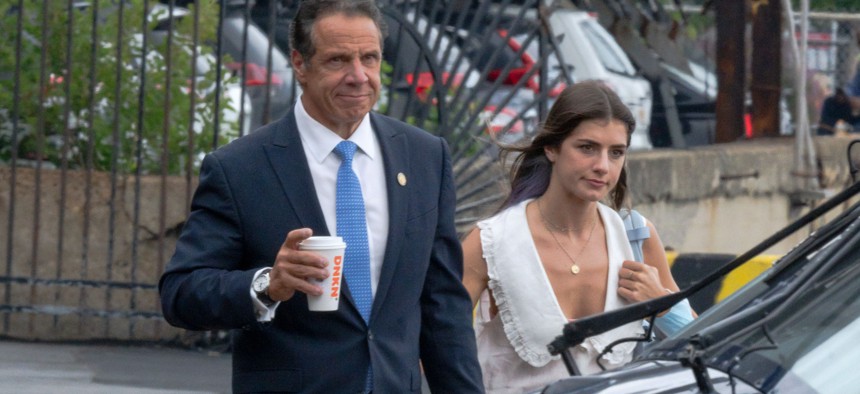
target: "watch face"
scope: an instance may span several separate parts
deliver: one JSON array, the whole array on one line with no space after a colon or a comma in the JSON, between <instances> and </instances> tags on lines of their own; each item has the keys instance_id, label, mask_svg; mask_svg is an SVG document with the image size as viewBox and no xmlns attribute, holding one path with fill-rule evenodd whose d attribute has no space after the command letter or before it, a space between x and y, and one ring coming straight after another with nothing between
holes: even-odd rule
<instances>
[{"instance_id":1,"label":"watch face","mask_svg":"<svg viewBox=\"0 0 860 394\"><path fill-rule=\"evenodd\" d=\"M269 282L269 278L268 274L264 274L257 277L253 282L253 288L255 292L260 293L265 292L268 286Z\"/></svg>"}]
</instances>

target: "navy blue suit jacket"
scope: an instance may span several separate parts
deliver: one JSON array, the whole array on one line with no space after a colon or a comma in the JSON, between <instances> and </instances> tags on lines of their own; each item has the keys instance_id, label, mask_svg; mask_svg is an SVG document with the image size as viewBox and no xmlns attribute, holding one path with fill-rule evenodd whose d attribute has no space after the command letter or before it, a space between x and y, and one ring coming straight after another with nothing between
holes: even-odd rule
<instances>
[{"instance_id":1,"label":"navy blue suit jacket","mask_svg":"<svg viewBox=\"0 0 860 394\"><path fill-rule=\"evenodd\" d=\"M317 236L330 234L324 219L297 130L293 112L285 117L225 146L205 157L189 216L172 257L159 283L164 316L173 325L193 330L233 329L233 390L237 392L271 391L292 392L361 392L369 361L373 364L375 393L420 392L420 357L431 391L455 393L483 392L481 374L477 360L469 297L462 284L462 253L454 225L455 196L450 159L445 140L388 117L371 113L371 122L383 151L389 207L389 236L368 327L353 304L346 277L338 312L308 312L306 296L298 291L291 299L280 304L272 323L257 323L249 293L252 276L260 267L271 267L288 231L309 226ZM397 183L398 172L407 176L406 186Z\"/></svg>"}]
</instances>

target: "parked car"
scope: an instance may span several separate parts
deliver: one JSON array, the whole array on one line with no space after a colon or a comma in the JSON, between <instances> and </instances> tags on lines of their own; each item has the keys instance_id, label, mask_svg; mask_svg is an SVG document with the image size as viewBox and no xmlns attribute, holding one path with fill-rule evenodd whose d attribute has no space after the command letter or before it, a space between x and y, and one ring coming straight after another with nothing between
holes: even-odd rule
<instances>
[{"instance_id":1,"label":"parked car","mask_svg":"<svg viewBox=\"0 0 860 394\"><path fill-rule=\"evenodd\" d=\"M855 346L856 338L860 338L860 299L857 284L860 279L860 203L855 203L812 234L762 274L721 302L707 310L695 321L671 337L647 346L633 362L619 369L588 376L574 376L557 381L536 392L545 393L667 393L690 392L752 393L800 392L835 393L854 392L860 385L860 376L854 372L860 356L860 347ZM708 276L707 281L718 277L745 262L749 257L816 220L829 210L857 198L860 183L855 183L749 252ZM589 328L599 332L631 320L624 318L614 322L605 315L580 320L576 329L569 324L558 343L573 344L566 339L584 335ZM638 313L667 299L663 298L631 306L612 317L619 317L634 310Z\"/></svg>"},{"instance_id":2,"label":"parked car","mask_svg":"<svg viewBox=\"0 0 860 394\"><path fill-rule=\"evenodd\" d=\"M251 121L251 114L253 110L250 92L243 88L240 83L231 82L223 84L221 88L224 92L225 101L221 103L223 110L223 120L229 124L235 124L239 126L238 134L245 134L253 130L254 126ZM170 24L174 22L170 19L171 13L169 6L162 3L155 3L150 12L150 17L157 21L150 35L153 44L160 44L168 39ZM195 60L195 67L198 75L205 75L213 69L218 63L214 54L202 54L198 48L198 55ZM190 11L185 7L174 6L171 17L176 21L189 16ZM204 132L200 128L204 121L198 118L195 122L196 132ZM143 37L138 35L132 38L139 46L142 41ZM187 47L182 49L189 53L193 48ZM155 56L154 52L147 56ZM215 89L213 87L203 89Z\"/></svg>"},{"instance_id":3,"label":"parked car","mask_svg":"<svg viewBox=\"0 0 860 394\"><path fill-rule=\"evenodd\" d=\"M245 109L241 111L239 116L247 119L248 126L243 129L243 134L283 117L291 108L297 89L287 54L287 49L270 40L268 35L256 21L267 22L266 18L255 18L268 11L268 2L258 4L253 0L223 0L219 2L223 8L220 35L221 43L221 54L229 56L230 60L222 65L229 71L241 79L239 98L250 99L250 110ZM190 17L186 8L176 7L177 18ZM245 18L246 8L254 6L254 18ZM175 0L174 5L186 6L194 0ZM217 52L217 41L209 43ZM163 3L170 3L166 0L159 0Z\"/></svg>"},{"instance_id":4,"label":"parked car","mask_svg":"<svg viewBox=\"0 0 860 394\"><path fill-rule=\"evenodd\" d=\"M683 71L666 63L661 63L661 68L673 91L674 106L677 111L683 139L683 146L687 147L711 144L714 140L716 132L716 120L715 107L717 91L717 83L715 75L696 63L689 62L691 72ZM660 89L654 86L654 103L652 109L652 121L649 131L651 142L656 147L676 147L680 144L672 139L669 130L669 123Z\"/></svg>"},{"instance_id":5,"label":"parked car","mask_svg":"<svg viewBox=\"0 0 860 394\"><path fill-rule=\"evenodd\" d=\"M491 136L504 143L514 143L531 136L539 123L537 105L541 101L548 109L568 83L562 75L557 53L550 53L545 56L548 85L543 93L540 88L540 75L539 26L533 17L519 18L499 12L480 16L475 31L460 29L455 33L458 44L479 73L484 76L480 89L490 99L481 116ZM498 17L502 20L492 21Z\"/></svg>"},{"instance_id":6,"label":"parked car","mask_svg":"<svg viewBox=\"0 0 860 394\"><path fill-rule=\"evenodd\" d=\"M636 119L636 128L631 138L631 149L650 149L652 145L648 132L651 122L651 114L653 98L651 86L647 79L640 75L626 54L608 31L600 25L594 15L584 11L562 8L550 14L548 20L551 33L560 38L559 49L564 64L571 66L573 76L577 81L600 80L616 92L632 112Z\"/></svg>"},{"instance_id":7,"label":"parked car","mask_svg":"<svg viewBox=\"0 0 860 394\"><path fill-rule=\"evenodd\" d=\"M451 27L442 25L411 9L400 7L382 7L389 33L384 43L383 58L392 67L384 73L390 78L390 83L384 89L380 104L388 114L397 117L424 120L432 116L433 112L430 108L437 105L440 99L446 102L449 118L449 126L471 130L475 128L483 129L501 142L510 143L517 141L536 125L536 111L528 105L535 100L536 85L524 90L514 88L515 82L503 84L494 88L490 86L491 79L481 81L480 77L486 66L482 61L490 57L485 42L477 39L478 35L470 35L471 41ZM507 47L508 39L499 35L493 35L499 39L492 44ZM470 42L477 42L483 56L476 54L475 46L469 46ZM454 140L470 140L471 135L457 135ZM473 108L482 108L476 115ZM529 60L529 68L535 62Z\"/></svg>"},{"instance_id":8,"label":"parked car","mask_svg":"<svg viewBox=\"0 0 860 394\"><path fill-rule=\"evenodd\" d=\"M713 144L716 134L716 113L717 79L713 72L699 63L688 61L689 71L682 70L665 63L660 63L663 74L671 85L673 93L674 105L677 111L683 139L683 146L688 147ZM655 85L654 103L652 111L652 121L649 133L652 144L656 147L678 147L679 143L672 140L669 130L668 121L664 103L659 90ZM792 116L785 99L780 99L780 135L793 135L793 125ZM748 137L753 135L751 116L752 110L751 98L747 97L744 110L745 124L744 135Z\"/></svg>"},{"instance_id":9,"label":"parked car","mask_svg":"<svg viewBox=\"0 0 860 394\"><path fill-rule=\"evenodd\" d=\"M250 96L252 109L250 116L251 120L250 125L251 130L281 118L290 110L295 97L294 78L288 59L283 50L270 41L267 34L255 23L245 18L245 9L246 5L244 0L227 0L221 2L225 8L223 15L221 35L223 53L227 54L233 59L225 66L243 78L244 91Z\"/></svg>"},{"instance_id":10,"label":"parked car","mask_svg":"<svg viewBox=\"0 0 860 394\"><path fill-rule=\"evenodd\" d=\"M385 112L394 117L403 118L419 114L425 117L429 116L429 106L438 104L439 97L447 103L451 98L449 93L458 89L473 89L478 83L478 75L467 59L461 57L461 49L444 30L432 23L424 15L414 11L383 7L382 11L389 33L383 44L383 60L390 66L390 70L384 71L390 82L381 101L386 107Z\"/></svg>"}]
</instances>

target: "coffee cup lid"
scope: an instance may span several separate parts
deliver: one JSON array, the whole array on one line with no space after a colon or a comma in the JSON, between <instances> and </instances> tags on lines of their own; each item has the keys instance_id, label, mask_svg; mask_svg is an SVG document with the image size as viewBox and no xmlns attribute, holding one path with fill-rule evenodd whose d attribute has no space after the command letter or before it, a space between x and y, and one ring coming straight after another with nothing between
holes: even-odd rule
<instances>
[{"instance_id":1,"label":"coffee cup lid","mask_svg":"<svg viewBox=\"0 0 860 394\"><path fill-rule=\"evenodd\" d=\"M306 239L300 243L300 248L305 249L321 249L342 248L346 246L344 242L342 237L334 236L313 236Z\"/></svg>"}]
</instances>

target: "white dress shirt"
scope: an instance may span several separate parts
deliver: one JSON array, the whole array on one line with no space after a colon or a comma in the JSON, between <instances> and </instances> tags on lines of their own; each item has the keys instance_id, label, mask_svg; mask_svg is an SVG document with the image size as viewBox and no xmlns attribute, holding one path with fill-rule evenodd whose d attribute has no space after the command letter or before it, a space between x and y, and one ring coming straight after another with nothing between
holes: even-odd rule
<instances>
[{"instance_id":1,"label":"white dress shirt","mask_svg":"<svg viewBox=\"0 0 860 394\"><path fill-rule=\"evenodd\" d=\"M389 218L384 162L381 149L376 136L372 129L369 115L365 115L357 129L348 140L354 142L358 148L353 160L353 170L360 181L366 212L370 258L370 269L372 293L376 292L387 242ZM316 192L328 229L332 235L336 235L336 211L335 202L337 173L342 160L332 150L343 140L339 135L327 128L307 114L300 99L296 101L294 111L299 134L308 163ZM267 321L274 317L274 313L277 303L267 308L257 298L252 289L251 294L257 309L259 321ZM259 270L255 277L261 273Z\"/></svg>"}]
</instances>

